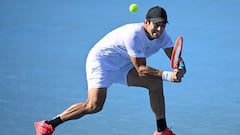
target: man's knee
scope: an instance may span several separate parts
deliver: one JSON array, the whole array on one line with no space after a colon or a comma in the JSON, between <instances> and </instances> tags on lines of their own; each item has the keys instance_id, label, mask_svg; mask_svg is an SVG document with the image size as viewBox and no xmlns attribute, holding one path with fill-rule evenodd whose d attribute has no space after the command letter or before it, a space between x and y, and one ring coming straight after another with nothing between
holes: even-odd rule
<instances>
[{"instance_id":1,"label":"man's knee","mask_svg":"<svg viewBox=\"0 0 240 135\"><path fill-rule=\"evenodd\" d=\"M90 114L100 112L103 108L103 104L99 103L92 103L88 102L86 105L87 114L88 113Z\"/></svg>"},{"instance_id":2,"label":"man's knee","mask_svg":"<svg viewBox=\"0 0 240 135\"><path fill-rule=\"evenodd\" d=\"M89 90L88 96L88 100L87 100L86 104L85 108L86 106L87 113L92 114L90 113L95 113L100 112L103 108L106 97L107 92L105 91L108 89L104 88L96 88L98 89L93 89Z\"/></svg>"},{"instance_id":3,"label":"man's knee","mask_svg":"<svg viewBox=\"0 0 240 135\"><path fill-rule=\"evenodd\" d=\"M152 78L147 80L147 85L145 86L149 89L156 90L158 90L163 88L163 83L162 79L158 78L154 78L153 80Z\"/></svg>"}]
</instances>

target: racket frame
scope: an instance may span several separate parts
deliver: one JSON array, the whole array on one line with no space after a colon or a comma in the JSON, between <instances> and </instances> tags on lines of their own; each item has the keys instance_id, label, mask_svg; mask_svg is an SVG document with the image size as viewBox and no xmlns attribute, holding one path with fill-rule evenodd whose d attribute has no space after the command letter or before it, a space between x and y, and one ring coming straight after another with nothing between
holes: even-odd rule
<instances>
[{"instance_id":1,"label":"racket frame","mask_svg":"<svg viewBox=\"0 0 240 135\"><path fill-rule=\"evenodd\" d=\"M181 57L181 54L183 46L183 37L182 36L178 36L175 42L172 53L171 58L171 66L173 69L177 69L178 67L179 58ZM180 49L178 54L177 50L179 48ZM179 57L176 56L177 54L178 56Z\"/></svg>"}]
</instances>

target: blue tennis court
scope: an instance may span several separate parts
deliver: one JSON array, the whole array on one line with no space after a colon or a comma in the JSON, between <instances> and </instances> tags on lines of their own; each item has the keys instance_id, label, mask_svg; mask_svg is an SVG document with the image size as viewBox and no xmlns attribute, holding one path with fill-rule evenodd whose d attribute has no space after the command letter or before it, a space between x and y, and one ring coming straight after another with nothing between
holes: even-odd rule
<instances>
[{"instance_id":1,"label":"blue tennis court","mask_svg":"<svg viewBox=\"0 0 240 135\"><path fill-rule=\"evenodd\" d=\"M87 97L87 85L85 77L85 59L90 48L106 33L119 26L127 23L143 21L146 13L149 8L156 5L162 6L167 10L169 21L167 28L168 33L174 41L178 35L182 35L184 39L183 55L187 68L187 72L181 84L165 82L165 94L167 117L168 124L177 135L240 135L240 90L240 77L238 71L240 64L239 42L240 22L240 0L201 0L197 1L185 0L164 0L160 1L150 0L101 1L57 0L50 1L46 0L37 1L27 0L0 0L0 135L31 135L35 134L33 122L45 119L50 119L75 102L84 101ZM155 119L149 104L148 92L144 89L124 86L115 83L109 89L105 107L102 112L74 121L68 122L58 127L54 135L151 135L156 128ZM149 58L148 65L164 70L171 70L169 61L162 52ZM127 7L132 3L137 3L140 10L136 13L130 13Z\"/></svg>"}]
</instances>

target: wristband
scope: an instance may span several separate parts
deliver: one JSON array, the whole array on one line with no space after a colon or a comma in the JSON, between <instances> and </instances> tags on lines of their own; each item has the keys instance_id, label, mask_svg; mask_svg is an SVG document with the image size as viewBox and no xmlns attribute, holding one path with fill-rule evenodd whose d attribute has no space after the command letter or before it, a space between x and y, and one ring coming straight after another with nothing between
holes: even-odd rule
<instances>
[{"instance_id":1,"label":"wristband","mask_svg":"<svg viewBox=\"0 0 240 135\"><path fill-rule=\"evenodd\" d=\"M162 80L167 81L172 81L172 78L173 72L167 71L163 71L162 76Z\"/></svg>"}]
</instances>

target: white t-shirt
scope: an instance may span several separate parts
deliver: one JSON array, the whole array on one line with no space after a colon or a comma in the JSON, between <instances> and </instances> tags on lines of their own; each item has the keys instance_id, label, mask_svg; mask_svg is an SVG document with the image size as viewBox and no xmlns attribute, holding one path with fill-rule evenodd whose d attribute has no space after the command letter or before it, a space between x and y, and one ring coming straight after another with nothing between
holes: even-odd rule
<instances>
[{"instance_id":1,"label":"white t-shirt","mask_svg":"<svg viewBox=\"0 0 240 135\"><path fill-rule=\"evenodd\" d=\"M149 40L145 33L143 23L133 23L131 24L127 24L116 29L112 31L106 35L98 42L94 46L90 51L87 58L87 62L86 66L87 76L88 81L91 79L96 79L92 82L96 82L97 77L102 80L106 79L110 79L109 74L117 71L120 75L124 74L123 78L126 78L126 74L133 66L131 62L130 57L131 56L139 58L145 57L146 58L152 55L157 52L162 48L163 49L168 48L173 46L173 42L165 30L159 39ZM112 79L117 78L116 74Z\"/></svg>"},{"instance_id":2,"label":"white t-shirt","mask_svg":"<svg viewBox=\"0 0 240 135\"><path fill-rule=\"evenodd\" d=\"M173 46L173 43L171 39L165 30L159 39L149 40L145 33L143 25L143 23L134 23L132 24L127 24L116 29L109 33L105 36L93 47L89 53L90 56L95 57L109 64L106 68L109 68L106 70L115 70L120 68L131 63L130 57L128 56L139 57L148 57L159 51L159 49L163 49L168 48Z\"/></svg>"}]
</instances>

